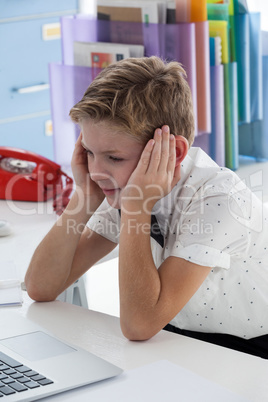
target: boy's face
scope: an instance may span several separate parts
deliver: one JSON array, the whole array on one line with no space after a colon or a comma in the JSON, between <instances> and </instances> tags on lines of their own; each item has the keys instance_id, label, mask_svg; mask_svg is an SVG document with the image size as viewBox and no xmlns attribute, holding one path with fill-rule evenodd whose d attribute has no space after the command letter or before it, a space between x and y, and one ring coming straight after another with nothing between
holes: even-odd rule
<instances>
[{"instance_id":1,"label":"boy's face","mask_svg":"<svg viewBox=\"0 0 268 402\"><path fill-rule=\"evenodd\" d=\"M89 119L82 122L81 128L82 134L82 145L87 151L88 168L91 178L102 190L107 200L111 206L118 209L120 206L121 192L126 185L130 176L136 167L144 147L144 146L128 136L118 132L118 129L108 122L94 123Z\"/></svg>"}]
</instances>

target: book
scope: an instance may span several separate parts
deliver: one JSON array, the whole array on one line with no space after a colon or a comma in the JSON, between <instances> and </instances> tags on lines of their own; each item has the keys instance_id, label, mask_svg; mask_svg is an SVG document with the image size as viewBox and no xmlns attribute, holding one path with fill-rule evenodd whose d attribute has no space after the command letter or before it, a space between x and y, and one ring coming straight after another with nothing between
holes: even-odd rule
<instances>
[{"instance_id":1,"label":"book","mask_svg":"<svg viewBox=\"0 0 268 402\"><path fill-rule=\"evenodd\" d=\"M122 0L97 0L97 13L98 19L103 19L113 21L126 21L131 22L154 23L166 23L166 9L167 7L166 0L140 0L136 1L128 0L127 2Z\"/></svg>"},{"instance_id":2,"label":"book","mask_svg":"<svg viewBox=\"0 0 268 402\"><path fill-rule=\"evenodd\" d=\"M169 24L175 24L176 22L176 5L175 1L167 1L166 6L166 23Z\"/></svg>"},{"instance_id":3,"label":"book","mask_svg":"<svg viewBox=\"0 0 268 402\"><path fill-rule=\"evenodd\" d=\"M74 41L74 65L98 68L104 68L113 63L129 57L142 57L144 54L144 45L131 45L114 43L96 42L82 42Z\"/></svg>"}]
</instances>

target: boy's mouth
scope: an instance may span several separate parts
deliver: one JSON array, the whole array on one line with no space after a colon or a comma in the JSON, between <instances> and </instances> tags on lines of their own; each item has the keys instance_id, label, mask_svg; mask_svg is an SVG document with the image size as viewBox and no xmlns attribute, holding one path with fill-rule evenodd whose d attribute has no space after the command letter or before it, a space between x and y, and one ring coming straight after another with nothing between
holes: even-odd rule
<instances>
[{"instance_id":1,"label":"boy's mouth","mask_svg":"<svg viewBox=\"0 0 268 402\"><path fill-rule=\"evenodd\" d=\"M113 189L108 189L102 188L103 193L107 196L110 195L110 196L115 194L115 193L119 191L119 188Z\"/></svg>"}]
</instances>

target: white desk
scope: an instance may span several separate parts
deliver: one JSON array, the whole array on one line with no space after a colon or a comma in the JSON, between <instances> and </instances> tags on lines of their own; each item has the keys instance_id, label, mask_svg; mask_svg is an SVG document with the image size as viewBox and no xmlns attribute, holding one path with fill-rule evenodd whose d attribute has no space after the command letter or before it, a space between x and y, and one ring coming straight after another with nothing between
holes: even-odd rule
<instances>
[{"instance_id":1,"label":"white desk","mask_svg":"<svg viewBox=\"0 0 268 402\"><path fill-rule=\"evenodd\" d=\"M25 273L35 249L40 242L56 221L59 218L53 210L52 201L41 203L30 202L8 201L0 200L0 218L10 222L14 231L10 236L4 237L0 237L0 261L13 261L17 267L20 280L23 281ZM84 275L85 283L88 299L88 307L96 310L119 316L119 298L118 277L116 261L112 261L111 265L105 262L115 258L118 254L117 248L107 256L101 260L98 269L94 268ZM100 293L108 297L100 297Z\"/></svg>"},{"instance_id":2,"label":"white desk","mask_svg":"<svg viewBox=\"0 0 268 402\"><path fill-rule=\"evenodd\" d=\"M48 303L33 303L25 293L23 306L16 309L19 314L28 316L31 320L40 325L56 336L66 341L83 348L126 370L134 368L160 360L168 360L196 373L255 402L268 401L268 361L255 357L168 332L162 331L150 340L142 342L132 342L125 339L120 330L119 318L88 310L80 307L57 301Z\"/></svg>"},{"instance_id":3,"label":"white desk","mask_svg":"<svg viewBox=\"0 0 268 402\"><path fill-rule=\"evenodd\" d=\"M9 260L14 261L18 269L20 275L20 279L23 280L24 276L32 255L35 249L45 235L50 229L57 219L57 215L53 211L52 202L44 203L9 201L0 200L0 219L9 221L12 226L13 232L10 236L0 237L0 262Z\"/></svg>"},{"instance_id":4,"label":"white desk","mask_svg":"<svg viewBox=\"0 0 268 402\"><path fill-rule=\"evenodd\" d=\"M15 309L19 314L26 315L32 320L45 328L53 334L66 341L79 346L127 370L160 360L168 360L192 371L229 389L255 402L268 401L268 361L255 357L178 335L162 331L150 340L145 342L129 342L122 335L118 318L57 301L52 303L33 303L25 292L23 306ZM0 238L0 261L9 259L14 260L21 271L23 277L34 249L44 235L54 223L56 219L50 204L16 203L12 212L4 201L0 201L0 217L11 221L14 226L14 235L4 238Z\"/></svg>"}]
</instances>

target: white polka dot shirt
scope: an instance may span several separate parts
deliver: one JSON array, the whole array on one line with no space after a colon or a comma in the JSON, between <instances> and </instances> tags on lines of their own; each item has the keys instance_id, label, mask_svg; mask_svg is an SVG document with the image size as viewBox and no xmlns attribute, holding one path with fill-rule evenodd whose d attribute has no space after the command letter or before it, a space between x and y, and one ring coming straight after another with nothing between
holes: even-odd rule
<instances>
[{"instance_id":1,"label":"white polka dot shirt","mask_svg":"<svg viewBox=\"0 0 268 402\"><path fill-rule=\"evenodd\" d=\"M202 149L192 147L182 164L181 178L170 194L158 201L152 209L158 223L152 225L152 231L162 238L162 243L151 237L152 254L157 269L168 256L176 256L199 265L211 267L211 272L198 290L186 305L174 318L170 323L178 328L202 332L231 334L247 339L268 334L268 209L235 173L226 168L220 168ZM104 200L100 207L88 222L90 228L113 242L119 242L120 230L120 214Z\"/></svg>"}]
</instances>

